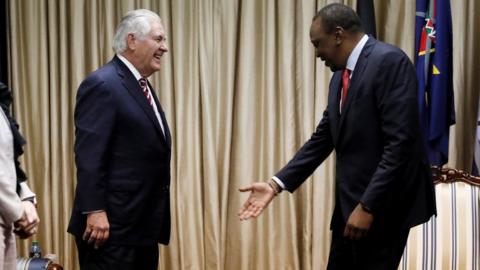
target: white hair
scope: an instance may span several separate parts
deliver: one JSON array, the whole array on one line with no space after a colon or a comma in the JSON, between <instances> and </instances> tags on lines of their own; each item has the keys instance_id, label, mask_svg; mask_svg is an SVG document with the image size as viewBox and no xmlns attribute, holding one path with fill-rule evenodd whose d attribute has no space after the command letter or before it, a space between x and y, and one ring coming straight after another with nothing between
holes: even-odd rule
<instances>
[{"instance_id":1,"label":"white hair","mask_svg":"<svg viewBox=\"0 0 480 270\"><path fill-rule=\"evenodd\" d=\"M142 39L151 31L151 22L157 22L161 23L161 19L158 14L146 9L138 9L127 12L125 16L123 17L116 30L112 43L112 47L116 54L121 54L126 50L127 46L127 36L132 33L134 34L136 38Z\"/></svg>"}]
</instances>

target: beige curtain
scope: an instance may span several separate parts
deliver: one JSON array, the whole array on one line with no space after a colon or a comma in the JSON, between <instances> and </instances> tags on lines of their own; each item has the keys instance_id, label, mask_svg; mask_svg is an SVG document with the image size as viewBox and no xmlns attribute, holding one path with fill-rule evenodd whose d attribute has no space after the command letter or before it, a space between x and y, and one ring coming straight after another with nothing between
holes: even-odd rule
<instances>
[{"instance_id":1,"label":"beige curtain","mask_svg":"<svg viewBox=\"0 0 480 270\"><path fill-rule=\"evenodd\" d=\"M339 1L309 0L134 0L16 0L9 2L10 85L15 95L14 112L28 141L23 164L30 176L29 184L38 195L42 228L35 238L39 240L44 252L57 254L65 269L79 269L73 237L66 233L76 181L73 153L74 130L73 115L76 89L86 75L112 58L111 41L116 25L124 13L134 8L147 8L159 13L167 30L170 52L164 57L162 70L155 74L152 80L166 113L173 137L172 184L172 236L170 245L161 249L160 269L168 270L273 269L325 269L330 239L328 227L333 204L334 163L332 157L319 167L312 178L293 194L281 194L257 221L240 222L236 214L247 195L238 193L238 188L253 181L266 180L286 163L313 131L325 107L330 71L314 58L314 52L309 40L309 28L312 16L325 4ZM480 3L474 0L452 1L454 37L454 75L457 123L451 130L450 167L470 169L479 87L474 83L475 65L480 63L480 56L473 46L480 41L479 19ZM415 0L375 0L378 38L401 47L412 57L413 52ZM19 250L23 257L27 255L29 241L20 241ZM355 7L356 0L349 0L344 2Z\"/></svg>"}]
</instances>

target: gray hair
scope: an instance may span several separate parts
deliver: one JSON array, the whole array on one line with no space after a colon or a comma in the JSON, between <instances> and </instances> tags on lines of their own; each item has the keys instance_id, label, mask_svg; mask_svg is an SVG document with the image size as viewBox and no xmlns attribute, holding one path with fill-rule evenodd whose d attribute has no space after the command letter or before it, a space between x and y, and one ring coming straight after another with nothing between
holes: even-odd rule
<instances>
[{"instance_id":1,"label":"gray hair","mask_svg":"<svg viewBox=\"0 0 480 270\"><path fill-rule=\"evenodd\" d=\"M115 53L120 54L126 50L127 46L127 36L132 32L137 38L142 39L151 31L151 22L157 22L161 23L161 19L158 14L146 9L138 9L127 12L125 16L123 17L116 30L112 43L112 47Z\"/></svg>"}]
</instances>

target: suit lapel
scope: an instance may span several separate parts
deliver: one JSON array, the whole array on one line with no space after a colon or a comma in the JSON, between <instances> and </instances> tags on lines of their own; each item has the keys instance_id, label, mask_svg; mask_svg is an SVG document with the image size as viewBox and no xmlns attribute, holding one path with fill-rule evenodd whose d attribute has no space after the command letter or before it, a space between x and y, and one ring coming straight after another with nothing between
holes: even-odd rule
<instances>
[{"instance_id":1,"label":"suit lapel","mask_svg":"<svg viewBox=\"0 0 480 270\"><path fill-rule=\"evenodd\" d=\"M331 80L330 87L330 92L328 104L329 104L329 116L333 139L334 139L335 145L338 137L338 131L340 115L340 110L339 103L340 105L341 82L341 72L335 72Z\"/></svg>"},{"instance_id":2,"label":"suit lapel","mask_svg":"<svg viewBox=\"0 0 480 270\"><path fill-rule=\"evenodd\" d=\"M152 107L149 103L142 90L139 83L138 83L133 75L123 63L120 59L115 56L114 60L116 64L118 73L122 79L122 83L127 90L133 98L152 122L160 136L165 143L167 143L165 136L164 136L157 118L154 111ZM157 101L157 109L161 110ZM166 122L162 118L162 121ZM154 94L152 89L152 94Z\"/></svg>"},{"instance_id":3,"label":"suit lapel","mask_svg":"<svg viewBox=\"0 0 480 270\"><path fill-rule=\"evenodd\" d=\"M368 58L376 42L373 37L370 37L362 50L358 59L351 79L350 78L349 86L347 94L347 97L340 116L340 122L338 128L339 135L342 128L346 115L347 115L352 103L355 98L357 94L361 79L366 67L368 63Z\"/></svg>"},{"instance_id":4,"label":"suit lapel","mask_svg":"<svg viewBox=\"0 0 480 270\"><path fill-rule=\"evenodd\" d=\"M150 82L148 82L149 88L150 86L152 96L159 112L163 126L164 130L164 136L162 136L169 147L170 149L171 145L171 136L170 132L166 118L164 111L161 105L155 92L153 87L151 86Z\"/></svg>"}]
</instances>

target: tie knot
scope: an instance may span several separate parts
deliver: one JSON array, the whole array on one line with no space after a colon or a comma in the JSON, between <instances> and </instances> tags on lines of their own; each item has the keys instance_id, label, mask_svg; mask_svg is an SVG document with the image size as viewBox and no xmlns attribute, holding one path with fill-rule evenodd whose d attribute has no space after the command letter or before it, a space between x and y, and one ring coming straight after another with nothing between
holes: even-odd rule
<instances>
[{"instance_id":1,"label":"tie knot","mask_svg":"<svg viewBox=\"0 0 480 270\"><path fill-rule=\"evenodd\" d=\"M142 88L143 88L147 87L147 80L145 78L141 78L140 80L139 78L139 83Z\"/></svg>"},{"instance_id":2,"label":"tie knot","mask_svg":"<svg viewBox=\"0 0 480 270\"><path fill-rule=\"evenodd\" d=\"M344 78L348 76L349 79L351 72L351 70L350 70L346 68L346 69L343 70L343 76Z\"/></svg>"}]
</instances>

